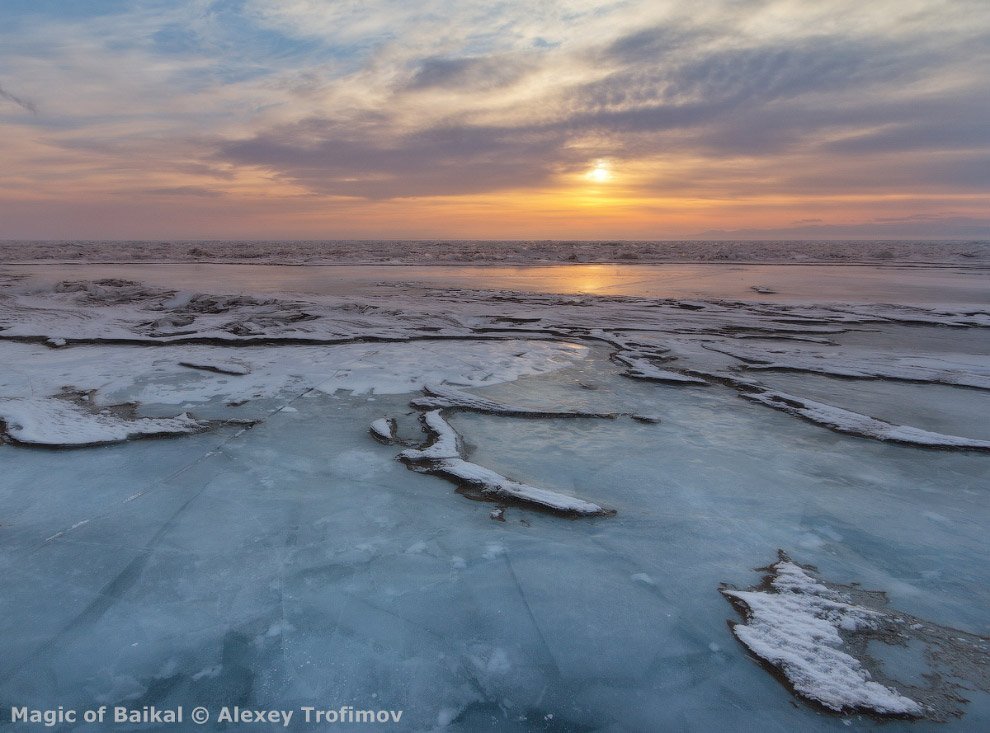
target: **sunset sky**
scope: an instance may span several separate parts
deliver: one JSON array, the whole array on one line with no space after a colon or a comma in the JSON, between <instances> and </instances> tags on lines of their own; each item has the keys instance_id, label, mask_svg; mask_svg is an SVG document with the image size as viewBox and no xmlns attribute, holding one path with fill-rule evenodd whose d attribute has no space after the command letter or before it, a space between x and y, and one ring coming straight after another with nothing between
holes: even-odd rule
<instances>
[{"instance_id":1,"label":"sunset sky","mask_svg":"<svg viewBox=\"0 0 990 733\"><path fill-rule=\"evenodd\" d=\"M19 238L750 238L990 238L990 2L894 0L663 2L367 0L1 0L0 5L0 239Z\"/></svg>"}]
</instances>

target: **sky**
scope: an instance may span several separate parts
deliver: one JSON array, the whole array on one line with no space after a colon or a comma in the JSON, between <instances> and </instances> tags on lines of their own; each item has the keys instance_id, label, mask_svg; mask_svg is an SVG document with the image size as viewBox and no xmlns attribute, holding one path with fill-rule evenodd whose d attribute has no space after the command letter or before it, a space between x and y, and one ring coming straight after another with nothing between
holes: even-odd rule
<instances>
[{"instance_id":1,"label":"sky","mask_svg":"<svg viewBox=\"0 0 990 733\"><path fill-rule=\"evenodd\" d=\"M645 1L531 0L0 0L0 239L317 239L340 238L493 239L990 238L990 3L985 0L745 0Z\"/></svg>"}]
</instances>

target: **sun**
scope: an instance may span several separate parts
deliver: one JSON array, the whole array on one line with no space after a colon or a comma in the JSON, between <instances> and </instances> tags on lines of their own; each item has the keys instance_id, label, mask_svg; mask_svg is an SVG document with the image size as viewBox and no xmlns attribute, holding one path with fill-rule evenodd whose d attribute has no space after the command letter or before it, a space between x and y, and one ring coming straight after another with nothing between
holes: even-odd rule
<instances>
[{"instance_id":1,"label":"sun","mask_svg":"<svg viewBox=\"0 0 990 733\"><path fill-rule=\"evenodd\" d=\"M596 183L606 183L612 179L612 173L604 162L598 162L586 175L587 179Z\"/></svg>"}]
</instances>

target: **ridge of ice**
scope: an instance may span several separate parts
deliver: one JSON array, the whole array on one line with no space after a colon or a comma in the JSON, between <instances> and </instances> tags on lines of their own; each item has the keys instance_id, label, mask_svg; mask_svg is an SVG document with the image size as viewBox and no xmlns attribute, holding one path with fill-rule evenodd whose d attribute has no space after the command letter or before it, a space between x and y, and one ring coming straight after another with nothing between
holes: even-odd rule
<instances>
[{"instance_id":1,"label":"ridge of ice","mask_svg":"<svg viewBox=\"0 0 990 733\"><path fill-rule=\"evenodd\" d=\"M827 404L793 396L779 391L765 390L753 392L740 392L741 396L747 399L790 414L795 415L838 432L862 436L879 440L932 448L961 449L990 451L990 441L962 437L927 431L910 426L893 424L879 419Z\"/></svg>"},{"instance_id":2,"label":"ridge of ice","mask_svg":"<svg viewBox=\"0 0 990 733\"><path fill-rule=\"evenodd\" d=\"M630 368L624 374L632 378L665 383L680 384L707 385L705 380L678 372L657 367L647 356L639 355L631 355L627 353L617 353L614 358Z\"/></svg>"},{"instance_id":3,"label":"ridge of ice","mask_svg":"<svg viewBox=\"0 0 990 733\"><path fill-rule=\"evenodd\" d=\"M566 417L615 418L617 413L596 413L567 410L563 411L532 408L511 405L475 395L444 385L425 385L423 389L426 396L413 399L410 404L418 409L427 410L448 409L474 411L498 415L524 417Z\"/></svg>"},{"instance_id":4,"label":"ridge of ice","mask_svg":"<svg viewBox=\"0 0 990 733\"><path fill-rule=\"evenodd\" d=\"M600 505L548 489L536 487L512 480L496 472L465 460L460 455L460 443L458 434L443 417L438 408L420 416L432 442L423 449L408 449L401 452L398 457L411 466L429 473L443 476L458 483L468 484L479 489L483 494L494 497L512 499L561 513L589 516L615 514Z\"/></svg>"}]
</instances>

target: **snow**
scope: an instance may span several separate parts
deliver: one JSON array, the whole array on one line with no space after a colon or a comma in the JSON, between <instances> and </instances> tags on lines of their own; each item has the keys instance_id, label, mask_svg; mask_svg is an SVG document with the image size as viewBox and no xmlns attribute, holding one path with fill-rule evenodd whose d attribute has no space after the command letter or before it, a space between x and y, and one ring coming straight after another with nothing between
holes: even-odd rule
<instances>
[{"instance_id":1,"label":"snow","mask_svg":"<svg viewBox=\"0 0 990 733\"><path fill-rule=\"evenodd\" d=\"M776 391L741 392L744 398L803 418L836 431L886 441L924 447L948 449L961 449L990 451L990 441L974 439L932 432L909 426L897 425L845 409Z\"/></svg>"},{"instance_id":2,"label":"snow","mask_svg":"<svg viewBox=\"0 0 990 733\"><path fill-rule=\"evenodd\" d=\"M563 513L571 513L581 515L600 515L613 513L599 505L548 489L536 487L508 479L494 471L458 458L444 459L433 471L461 482L479 487L484 494L501 499L511 499Z\"/></svg>"},{"instance_id":3,"label":"snow","mask_svg":"<svg viewBox=\"0 0 990 733\"><path fill-rule=\"evenodd\" d=\"M309 388L330 394L342 389L357 394L398 394L418 391L428 382L440 378L467 386L491 385L529 375L544 374L581 360L587 352L586 347L545 341L416 342L405 344L345 344L334 346L239 346L172 345L148 348L115 345L75 346L54 351L37 344L0 340L0 361L10 366L0 373L0 396L17 396L25 393L52 394L69 383L80 389L98 388L97 400L124 398L140 402L177 405L215 400L238 401L298 394ZM181 362L200 364L251 364L250 371L235 376L183 368Z\"/></svg>"},{"instance_id":4,"label":"snow","mask_svg":"<svg viewBox=\"0 0 990 733\"><path fill-rule=\"evenodd\" d=\"M173 418L139 418L129 419L115 415L110 411L95 411L81 407L64 399L0 398L0 433L20 444L55 447L82 447L107 444L143 437L155 437L196 433L208 429L208 424L195 420L185 413Z\"/></svg>"},{"instance_id":5,"label":"snow","mask_svg":"<svg viewBox=\"0 0 990 733\"><path fill-rule=\"evenodd\" d=\"M443 417L440 410L433 410L422 415L423 424L430 438L430 443L423 449L408 449L399 454L400 458L411 462L428 461L437 461L449 459L455 459L459 457L458 436L456 432Z\"/></svg>"},{"instance_id":6,"label":"snow","mask_svg":"<svg viewBox=\"0 0 990 733\"><path fill-rule=\"evenodd\" d=\"M559 492L514 481L496 472L465 460L461 458L460 439L457 433L443 417L441 410L437 409L422 414L422 421L431 441L424 449L407 449L399 454L399 458L418 470L440 475L456 482L477 487L485 495L493 498L514 500L565 514L590 515L603 515L615 513L597 504L563 494Z\"/></svg>"},{"instance_id":7,"label":"snow","mask_svg":"<svg viewBox=\"0 0 990 733\"><path fill-rule=\"evenodd\" d=\"M862 710L883 714L921 716L924 711L920 704L893 689L873 681L870 674L857 659L846 652L840 630L853 631L876 627L882 617L878 612L855 605L817 581L798 565L782 559L769 568L772 577L770 589L745 591L722 589L723 595L742 604L745 610L745 622L733 625L733 634L757 656L777 668L799 694L837 712Z\"/></svg>"},{"instance_id":8,"label":"snow","mask_svg":"<svg viewBox=\"0 0 990 733\"><path fill-rule=\"evenodd\" d=\"M390 418L381 418L372 422L370 429L373 436L377 439L385 443L391 443L395 441L396 424L394 419Z\"/></svg>"}]
</instances>

